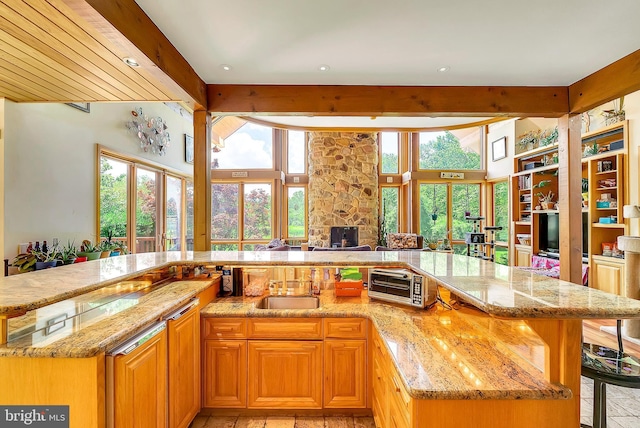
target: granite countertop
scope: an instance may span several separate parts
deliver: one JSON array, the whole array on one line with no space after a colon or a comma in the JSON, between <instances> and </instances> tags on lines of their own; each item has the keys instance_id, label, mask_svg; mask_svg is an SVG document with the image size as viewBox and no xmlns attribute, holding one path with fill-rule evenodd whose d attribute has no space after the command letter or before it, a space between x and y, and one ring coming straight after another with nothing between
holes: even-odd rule
<instances>
[{"instance_id":1,"label":"granite countertop","mask_svg":"<svg viewBox=\"0 0 640 428\"><path fill-rule=\"evenodd\" d=\"M25 335L0 346L0 357L65 357L76 358L91 357L111 349L119 343L127 339L178 307L211 285L212 280L179 280L165 285L133 298L127 296L113 301L114 305L103 310L106 312L94 319L83 316L87 313L78 312L73 318L68 319L63 327L49 334L43 334L41 330L34 333ZM29 314L23 319L10 320L8 326L22 328L41 314ZM73 310L81 311L87 309L83 297L63 302ZM121 309L116 308L119 304Z\"/></svg>"},{"instance_id":2,"label":"granite countertop","mask_svg":"<svg viewBox=\"0 0 640 428\"><path fill-rule=\"evenodd\" d=\"M261 298L233 297L220 299L204 308L200 314L204 317L360 317L369 318L383 340L404 383L411 396L418 399L562 399L571 397L571 391L567 388L547 382L543 375L544 343L521 321L506 321L494 319L475 309L446 310L439 304L428 310L415 309L371 300L365 295L353 298L336 297L331 290L323 290L320 297L321 304L318 309L305 310L257 309L256 304ZM531 355L539 355L537 359L531 360Z\"/></svg>"},{"instance_id":3,"label":"granite countertop","mask_svg":"<svg viewBox=\"0 0 640 428\"><path fill-rule=\"evenodd\" d=\"M358 252L305 252L301 251L275 252L260 251L224 252L165 252L120 256L30 273L0 278L0 317L10 317L124 280L134 278L148 271L173 265L286 266L320 266L403 267L435 277L440 284L465 301L494 316L514 318L640 318L640 301L630 299L494 263L461 255L420 251Z\"/></svg>"}]
</instances>

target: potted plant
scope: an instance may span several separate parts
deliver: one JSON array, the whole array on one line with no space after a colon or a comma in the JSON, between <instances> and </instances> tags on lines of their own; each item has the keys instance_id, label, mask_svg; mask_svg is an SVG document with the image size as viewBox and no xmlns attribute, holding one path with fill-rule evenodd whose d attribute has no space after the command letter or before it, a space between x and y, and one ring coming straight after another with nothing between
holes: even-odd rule
<instances>
[{"instance_id":1,"label":"potted plant","mask_svg":"<svg viewBox=\"0 0 640 428\"><path fill-rule=\"evenodd\" d=\"M35 267L36 270L40 270L48 268L57 266L59 251L57 247L53 246L46 251L37 251L33 250L32 253L36 258Z\"/></svg>"},{"instance_id":2,"label":"potted plant","mask_svg":"<svg viewBox=\"0 0 640 428\"><path fill-rule=\"evenodd\" d=\"M19 254L11 261L10 266L17 268L20 273L29 272L35 270L35 264L37 260L35 255L31 252L27 253L23 253Z\"/></svg>"},{"instance_id":3,"label":"potted plant","mask_svg":"<svg viewBox=\"0 0 640 428\"><path fill-rule=\"evenodd\" d=\"M108 240L106 240L101 242L98 246L98 250L101 252L100 257L101 258L106 258L110 256L113 248L114 248L114 246L112 242Z\"/></svg>"},{"instance_id":4,"label":"potted plant","mask_svg":"<svg viewBox=\"0 0 640 428\"><path fill-rule=\"evenodd\" d=\"M553 197L555 196L554 192L550 191L546 194L541 192L536 193L536 197L537 195L539 197L539 201L543 210L547 210L552 209L553 205L554 205L553 201Z\"/></svg>"},{"instance_id":5,"label":"potted plant","mask_svg":"<svg viewBox=\"0 0 640 428\"><path fill-rule=\"evenodd\" d=\"M557 125L555 128L545 130L540 134L539 139L539 145L542 147L551 145L557 143L559 134Z\"/></svg>"},{"instance_id":6,"label":"potted plant","mask_svg":"<svg viewBox=\"0 0 640 428\"><path fill-rule=\"evenodd\" d=\"M77 253L77 249L73 242L68 241L67 245L62 248L59 253L59 257L62 262L65 265L74 263L78 257Z\"/></svg>"},{"instance_id":7,"label":"potted plant","mask_svg":"<svg viewBox=\"0 0 640 428\"><path fill-rule=\"evenodd\" d=\"M540 131L533 130L519 136L517 144L521 151L525 151L530 150L536 147L539 142L540 135Z\"/></svg>"},{"instance_id":8,"label":"potted plant","mask_svg":"<svg viewBox=\"0 0 640 428\"><path fill-rule=\"evenodd\" d=\"M81 251L76 254L80 257L87 257L87 260L95 260L100 258L101 250L89 240L83 240L81 247Z\"/></svg>"},{"instance_id":9,"label":"potted plant","mask_svg":"<svg viewBox=\"0 0 640 428\"><path fill-rule=\"evenodd\" d=\"M425 243L428 248L432 250L436 250L437 248L438 243L438 239L432 236L427 236L429 237L425 237Z\"/></svg>"}]
</instances>

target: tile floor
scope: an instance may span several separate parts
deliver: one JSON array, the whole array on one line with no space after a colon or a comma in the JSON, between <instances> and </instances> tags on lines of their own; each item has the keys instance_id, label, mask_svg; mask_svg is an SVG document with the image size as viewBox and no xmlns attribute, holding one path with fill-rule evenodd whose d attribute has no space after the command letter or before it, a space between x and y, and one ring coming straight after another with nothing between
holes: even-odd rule
<instances>
[{"instance_id":1,"label":"tile floor","mask_svg":"<svg viewBox=\"0 0 640 428\"><path fill-rule=\"evenodd\" d=\"M292 417L275 416L265 417L210 417L205 415L196 417L190 428L375 428L373 419L368 417ZM607 428L640 428L640 389L625 388L607 385ZM593 397L593 381L583 377L581 388L581 423L592 425Z\"/></svg>"},{"instance_id":2,"label":"tile floor","mask_svg":"<svg viewBox=\"0 0 640 428\"><path fill-rule=\"evenodd\" d=\"M609 385L606 388L607 398L607 428L640 428L640 389L625 388ZM593 399L593 381L582 376L581 393L581 423L592 425Z\"/></svg>"}]
</instances>

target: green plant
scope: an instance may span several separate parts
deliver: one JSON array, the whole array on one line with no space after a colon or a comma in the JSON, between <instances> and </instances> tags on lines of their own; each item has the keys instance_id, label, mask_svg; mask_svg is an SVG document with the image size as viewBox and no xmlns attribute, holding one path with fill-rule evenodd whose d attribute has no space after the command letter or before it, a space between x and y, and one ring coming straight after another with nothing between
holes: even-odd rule
<instances>
[{"instance_id":1,"label":"green plant","mask_svg":"<svg viewBox=\"0 0 640 428\"><path fill-rule=\"evenodd\" d=\"M36 256L32 253L23 253L18 255L11 261L10 266L17 268L19 272L29 272L35 270L35 262L37 261Z\"/></svg>"},{"instance_id":2,"label":"green plant","mask_svg":"<svg viewBox=\"0 0 640 428\"><path fill-rule=\"evenodd\" d=\"M48 262L53 261L57 259L60 252L57 246L52 246L46 251L37 251L33 250L31 254L35 255L36 261L43 262Z\"/></svg>"},{"instance_id":3,"label":"green plant","mask_svg":"<svg viewBox=\"0 0 640 428\"><path fill-rule=\"evenodd\" d=\"M116 247L116 243L109 240L104 241L100 242L97 247L99 252L100 251L102 252L107 251L111 251L115 249Z\"/></svg>"},{"instance_id":4,"label":"green plant","mask_svg":"<svg viewBox=\"0 0 640 428\"><path fill-rule=\"evenodd\" d=\"M539 142L540 136L540 131L536 130L533 130L519 136L517 143L518 147L522 150L530 150L536 147Z\"/></svg>"},{"instance_id":5,"label":"green plant","mask_svg":"<svg viewBox=\"0 0 640 428\"><path fill-rule=\"evenodd\" d=\"M554 192L550 191L546 194L541 192L536 193L536 197L537 195L539 198L540 203L551 203L555 195Z\"/></svg>"},{"instance_id":6,"label":"green plant","mask_svg":"<svg viewBox=\"0 0 640 428\"><path fill-rule=\"evenodd\" d=\"M77 257L77 249L73 242L68 241L67 245L62 248L59 252L59 259L66 263L70 262L71 260L75 260Z\"/></svg>"},{"instance_id":7,"label":"green plant","mask_svg":"<svg viewBox=\"0 0 640 428\"><path fill-rule=\"evenodd\" d=\"M557 142L558 140L559 133L558 132L558 127L556 126L555 128L551 129L547 129L542 132L539 137L539 145L542 146L546 146L551 145Z\"/></svg>"},{"instance_id":8,"label":"green plant","mask_svg":"<svg viewBox=\"0 0 640 428\"><path fill-rule=\"evenodd\" d=\"M536 184L531 187L533 188L541 188L549 186L551 184L551 180L542 180Z\"/></svg>"},{"instance_id":9,"label":"green plant","mask_svg":"<svg viewBox=\"0 0 640 428\"><path fill-rule=\"evenodd\" d=\"M101 250L99 248L98 246L93 244L90 240L83 240L82 243L81 247L81 251L87 253L97 252Z\"/></svg>"}]
</instances>

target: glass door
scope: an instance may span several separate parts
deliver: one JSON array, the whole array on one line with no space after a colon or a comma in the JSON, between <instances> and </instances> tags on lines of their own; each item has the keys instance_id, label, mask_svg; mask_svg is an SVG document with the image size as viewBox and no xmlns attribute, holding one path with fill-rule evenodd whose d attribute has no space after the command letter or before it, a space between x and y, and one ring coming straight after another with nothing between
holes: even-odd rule
<instances>
[{"instance_id":1,"label":"glass door","mask_svg":"<svg viewBox=\"0 0 640 428\"><path fill-rule=\"evenodd\" d=\"M182 206L183 202L182 193L182 184L183 180L179 178L170 176L166 176L166 188L165 223L164 246L164 251L180 251L182 246L182 236L183 226Z\"/></svg>"},{"instance_id":2,"label":"glass door","mask_svg":"<svg viewBox=\"0 0 640 428\"><path fill-rule=\"evenodd\" d=\"M159 251L158 247L157 234L158 230L157 223L157 214L158 210L157 201L157 172L140 168L136 168L136 175L136 253L152 252Z\"/></svg>"},{"instance_id":3,"label":"glass door","mask_svg":"<svg viewBox=\"0 0 640 428\"><path fill-rule=\"evenodd\" d=\"M107 240L111 238L111 242L120 242L130 248L128 223L129 219L128 212L128 188L130 169L131 164L105 156L100 156L100 193L99 197L100 211L100 240Z\"/></svg>"}]
</instances>

